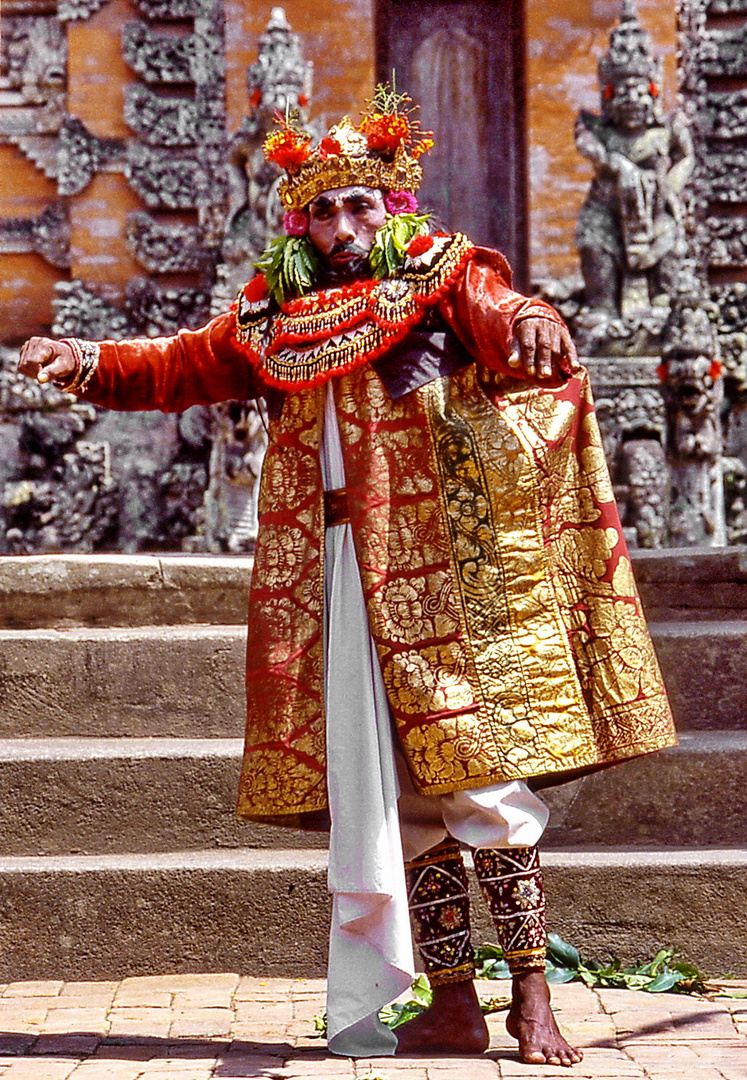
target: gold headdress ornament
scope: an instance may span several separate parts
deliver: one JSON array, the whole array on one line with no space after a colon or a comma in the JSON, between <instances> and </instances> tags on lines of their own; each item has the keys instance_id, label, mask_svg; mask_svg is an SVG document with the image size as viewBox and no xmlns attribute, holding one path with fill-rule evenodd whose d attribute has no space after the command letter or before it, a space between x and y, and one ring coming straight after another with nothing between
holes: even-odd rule
<instances>
[{"instance_id":1,"label":"gold headdress ornament","mask_svg":"<svg viewBox=\"0 0 747 1080\"><path fill-rule=\"evenodd\" d=\"M421 133L409 97L387 86L378 86L363 115L361 123L356 127L349 117L343 117L316 146L312 148L312 136L289 117L281 119L279 129L269 135L263 147L266 158L280 166L286 174L279 183L279 196L286 210L302 210L322 191L360 184L389 191L416 192L422 179L421 156L434 145L429 133Z\"/></svg>"}]
</instances>

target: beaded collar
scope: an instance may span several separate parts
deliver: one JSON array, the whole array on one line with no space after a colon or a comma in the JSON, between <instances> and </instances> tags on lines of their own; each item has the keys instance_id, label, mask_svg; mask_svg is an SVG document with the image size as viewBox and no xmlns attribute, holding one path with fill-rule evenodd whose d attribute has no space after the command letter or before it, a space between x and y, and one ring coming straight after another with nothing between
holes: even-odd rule
<instances>
[{"instance_id":1,"label":"beaded collar","mask_svg":"<svg viewBox=\"0 0 747 1080\"><path fill-rule=\"evenodd\" d=\"M288 302L277 312L268 296L262 296L262 281L256 278L241 290L234 306L237 340L266 384L286 390L302 389L319 385L371 361L401 340L412 326L419 322L427 308L434 306L454 282L474 252L474 247L464 235L457 233L452 236L435 236L429 249L414 258L407 258L401 276L377 281L367 280L316 292Z\"/></svg>"}]
</instances>

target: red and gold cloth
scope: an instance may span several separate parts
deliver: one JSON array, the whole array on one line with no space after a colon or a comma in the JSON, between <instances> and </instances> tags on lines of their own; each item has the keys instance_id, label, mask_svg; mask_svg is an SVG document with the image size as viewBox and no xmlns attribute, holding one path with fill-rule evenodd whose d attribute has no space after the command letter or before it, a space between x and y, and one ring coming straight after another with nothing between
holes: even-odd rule
<instances>
[{"instance_id":1,"label":"red and gold cloth","mask_svg":"<svg viewBox=\"0 0 747 1080\"><path fill-rule=\"evenodd\" d=\"M247 662L247 737L239 800L240 814L293 820L326 806L325 729L323 699L323 496L319 457L326 381L332 377L347 483L349 510L370 624L400 741L417 787L426 794L440 794L516 778L536 778L539 783L662 748L676 742L669 706L639 602L609 480L586 373L540 385L516 377L506 363L516 321L531 314L559 319L549 307L512 291L502 257L472 249L447 282L417 303L424 312L434 306L477 361L392 400L365 354L331 374L318 339L321 368L286 395L280 417L272 421L260 495L260 527L250 599ZM266 357L237 325L236 309L195 332L183 331L174 338L102 344L99 364L85 396L113 408L181 410L190 405L262 394ZM335 289L318 296L319 305L333 312ZM264 341L272 337L272 313L266 313Z\"/></svg>"}]
</instances>

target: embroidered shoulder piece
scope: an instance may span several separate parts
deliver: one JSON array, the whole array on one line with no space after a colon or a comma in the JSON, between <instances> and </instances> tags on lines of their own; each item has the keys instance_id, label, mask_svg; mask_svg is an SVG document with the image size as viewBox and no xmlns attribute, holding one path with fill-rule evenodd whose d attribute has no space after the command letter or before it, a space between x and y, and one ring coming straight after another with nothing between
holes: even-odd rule
<instances>
[{"instance_id":1,"label":"embroidered shoulder piece","mask_svg":"<svg viewBox=\"0 0 747 1080\"><path fill-rule=\"evenodd\" d=\"M457 233L452 236L436 236L428 250L413 258L406 259L402 276L378 281L369 280L313 293L285 304L279 312L273 309L269 298L258 297L254 281L239 294L235 307L237 338L266 384L288 390L307 388L318 385L371 361L402 339L407 333L452 285L476 249L464 235Z\"/></svg>"}]
</instances>

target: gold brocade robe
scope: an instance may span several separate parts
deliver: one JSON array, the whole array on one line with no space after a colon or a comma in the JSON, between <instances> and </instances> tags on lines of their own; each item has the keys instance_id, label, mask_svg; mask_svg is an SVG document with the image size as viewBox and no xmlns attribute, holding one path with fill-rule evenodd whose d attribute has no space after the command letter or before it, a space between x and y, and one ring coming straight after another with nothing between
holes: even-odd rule
<instances>
[{"instance_id":1,"label":"gold brocade robe","mask_svg":"<svg viewBox=\"0 0 747 1080\"><path fill-rule=\"evenodd\" d=\"M505 360L517 316L542 314L541 305L512 293L494 258L469 263L439 306L446 321L477 360L450 375L433 379L393 401L371 364L362 364L333 378L353 534L371 629L399 738L418 790L439 795L516 778L532 778L540 784L669 746L676 741L667 699L631 572L585 372L541 386L514 377ZM287 392L279 417L271 422L260 493L260 525L251 590L247 658L247 732L238 808L244 816L280 818L291 823L326 806L323 609L324 516L320 453L326 383ZM257 393L251 369L238 376L235 328L226 315L201 330L152 343L108 343L86 397L117 408L184 408L187 404Z\"/></svg>"}]
</instances>

